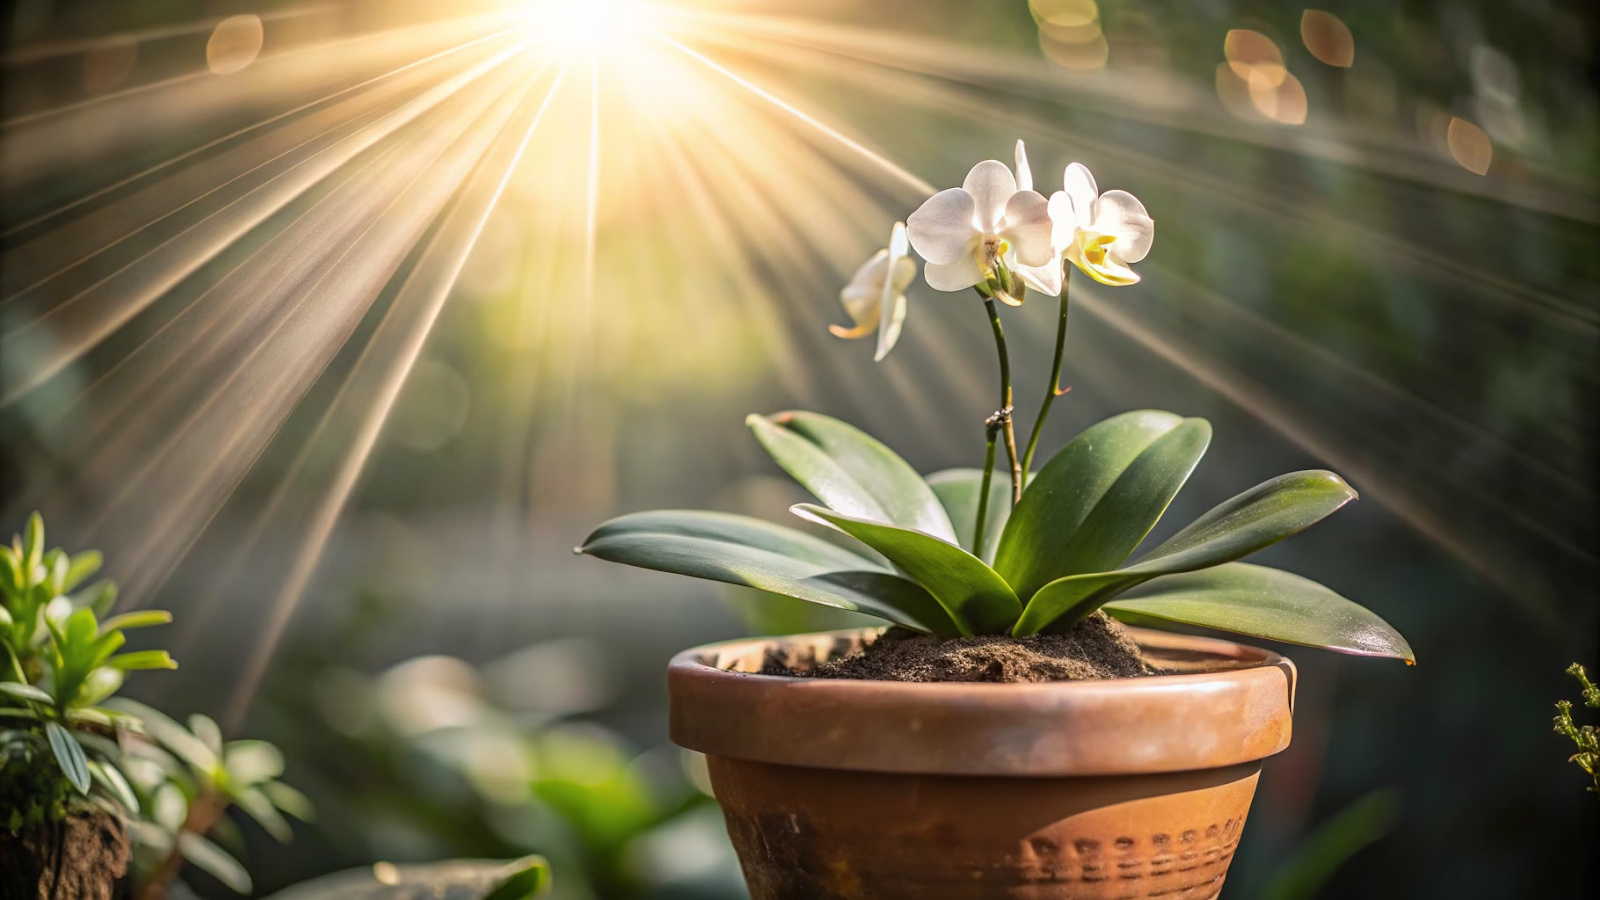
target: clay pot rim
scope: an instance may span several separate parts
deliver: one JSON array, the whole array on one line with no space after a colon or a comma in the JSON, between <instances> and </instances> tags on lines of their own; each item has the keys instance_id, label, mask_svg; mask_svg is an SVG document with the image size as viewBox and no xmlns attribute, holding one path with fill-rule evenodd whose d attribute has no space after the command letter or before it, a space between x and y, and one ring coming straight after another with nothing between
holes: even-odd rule
<instances>
[{"instance_id":1,"label":"clay pot rim","mask_svg":"<svg viewBox=\"0 0 1600 900\"><path fill-rule=\"evenodd\" d=\"M876 632L877 628L731 641L693 648L677 655L668 666L670 734L679 745L713 755L771 763L864 771L940 774L1041 776L1145 774L1211 768L1262 759L1289 745L1296 668L1288 659L1267 650L1227 641L1134 627L1135 640L1154 656L1175 659L1195 671L1129 678L1036 684L930 683L805 679L720 669L731 661L752 669L769 646L804 642L818 647Z\"/></svg>"}]
</instances>

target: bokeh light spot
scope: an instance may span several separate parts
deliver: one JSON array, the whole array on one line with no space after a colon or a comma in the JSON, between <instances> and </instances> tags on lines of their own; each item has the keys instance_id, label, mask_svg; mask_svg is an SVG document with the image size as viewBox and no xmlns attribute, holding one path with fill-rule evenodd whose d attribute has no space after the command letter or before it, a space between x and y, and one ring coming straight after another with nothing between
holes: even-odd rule
<instances>
[{"instance_id":1,"label":"bokeh light spot","mask_svg":"<svg viewBox=\"0 0 1600 900\"><path fill-rule=\"evenodd\" d=\"M1224 43L1224 53L1229 66L1240 79L1250 82L1255 78L1274 88L1282 83L1288 75L1281 49L1273 40L1261 32L1245 29L1234 29L1227 33Z\"/></svg>"},{"instance_id":2,"label":"bokeh light spot","mask_svg":"<svg viewBox=\"0 0 1600 900\"><path fill-rule=\"evenodd\" d=\"M1486 175L1491 165L1493 154L1493 147L1488 135L1476 125L1458 117L1452 117L1447 128L1447 142L1450 153L1457 163L1467 170L1479 175Z\"/></svg>"},{"instance_id":3,"label":"bokeh light spot","mask_svg":"<svg viewBox=\"0 0 1600 900\"><path fill-rule=\"evenodd\" d=\"M1077 28L1097 23L1099 16L1096 0L1030 0L1030 8L1037 21L1042 25L1060 28Z\"/></svg>"},{"instance_id":4,"label":"bokeh light spot","mask_svg":"<svg viewBox=\"0 0 1600 900\"><path fill-rule=\"evenodd\" d=\"M470 401L470 390L464 378L448 364L435 360L422 360L414 368L407 380L401 402L394 412L389 424L391 436L402 445L417 452L429 452L439 449L459 434L466 423Z\"/></svg>"},{"instance_id":5,"label":"bokeh light spot","mask_svg":"<svg viewBox=\"0 0 1600 900\"><path fill-rule=\"evenodd\" d=\"M1308 110L1308 100L1301 82L1294 76L1285 71L1277 82L1273 84L1273 75L1262 71L1258 68L1252 72L1247 82L1250 99L1256 110L1268 118L1281 124L1299 125L1304 123Z\"/></svg>"},{"instance_id":6,"label":"bokeh light spot","mask_svg":"<svg viewBox=\"0 0 1600 900\"><path fill-rule=\"evenodd\" d=\"M206 54L208 66L213 73L220 75L232 74L246 68L257 58L264 41L264 28L260 18L254 15L246 14L229 17L218 24L207 43Z\"/></svg>"},{"instance_id":7,"label":"bokeh light spot","mask_svg":"<svg viewBox=\"0 0 1600 900\"><path fill-rule=\"evenodd\" d=\"M1353 36L1346 24L1334 14L1322 10L1308 9L1303 12L1301 24L1301 37L1308 51L1321 62L1334 67L1348 68L1354 64L1355 50Z\"/></svg>"}]
</instances>

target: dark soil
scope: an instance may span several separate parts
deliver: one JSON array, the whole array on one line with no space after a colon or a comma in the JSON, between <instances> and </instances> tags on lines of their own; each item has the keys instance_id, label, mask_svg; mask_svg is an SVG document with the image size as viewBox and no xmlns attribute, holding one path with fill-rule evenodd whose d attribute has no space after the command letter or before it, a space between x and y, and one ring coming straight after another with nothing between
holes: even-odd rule
<instances>
[{"instance_id":1,"label":"dark soil","mask_svg":"<svg viewBox=\"0 0 1600 900\"><path fill-rule=\"evenodd\" d=\"M1116 678L1155 674L1157 669L1144 661L1138 647L1121 623L1098 611L1066 632L1021 638L990 636L944 639L895 626L857 652L833 655L821 663L814 659L782 659L770 655L761 674L825 678L911 682L974 682L1019 683Z\"/></svg>"},{"instance_id":2,"label":"dark soil","mask_svg":"<svg viewBox=\"0 0 1600 900\"><path fill-rule=\"evenodd\" d=\"M0 897L11 900L108 900L118 895L119 883L128 870L129 846L124 829L116 818L100 810L79 810L71 813L62 821L41 826L20 835L11 835L0 828Z\"/></svg>"}]
</instances>

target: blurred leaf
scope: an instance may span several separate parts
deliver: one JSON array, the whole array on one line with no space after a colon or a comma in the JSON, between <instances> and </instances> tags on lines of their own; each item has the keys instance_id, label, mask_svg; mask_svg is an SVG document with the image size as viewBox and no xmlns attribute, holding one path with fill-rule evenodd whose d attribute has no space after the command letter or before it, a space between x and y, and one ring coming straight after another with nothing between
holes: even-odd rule
<instances>
[{"instance_id":1,"label":"blurred leaf","mask_svg":"<svg viewBox=\"0 0 1600 900\"><path fill-rule=\"evenodd\" d=\"M975 529L980 487L983 473L981 469L969 468L946 469L928 476L927 481L945 508L962 547L969 548ZM1002 472L991 478L989 503L987 507L984 548L979 557L992 566L1003 529L1012 512L1010 480Z\"/></svg>"},{"instance_id":2,"label":"blurred leaf","mask_svg":"<svg viewBox=\"0 0 1600 900\"><path fill-rule=\"evenodd\" d=\"M1260 638L1360 655L1393 657L1412 662L1415 658L1405 639L1377 615L1316 582L1288 572L1244 563L1229 563L1215 568L1158 578L1133 589L1106 603L1104 609L1129 624L1156 624L1167 621L1223 630Z\"/></svg>"},{"instance_id":3,"label":"blurred leaf","mask_svg":"<svg viewBox=\"0 0 1600 900\"><path fill-rule=\"evenodd\" d=\"M171 612L160 610L142 610L122 614L110 618L100 623L100 632L104 634L114 630L140 628L171 623L173 619Z\"/></svg>"},{"instance_id":4,"label":"blurred leaf","mask_svg":"<svg viewBox=\"0 0 1600 900\"><path fill-rule=\"evenodd\" d=\"M197 738L203 742L211 753L220 757L223 751L223 741L220 728L214 720L203 714L196 713L189 716L189 729Z\"/></svg>"},{"instance_id":5,"label":"blurred leaf","mask_svg":"<svg viewBox=\"0 0 1600 900\"><path fill-rule=\"evenodd\" d=\"M66 729L54 722L46 722L45 727L47 738L58 765L77 791L81 794L87 794L90 787L91 777L83 749Z\"/></svg>"},{"instance_id":6,"label":"blurred leaf","mask_svg":"<svg viewBox=\"0 0 1600 900\"><path fill-rule=\"evenodd\" d=\"M746 422L773 459L825 505L843 514L918 530L953 543L958 539L942 504L929 486L913 468L880 441L839 420L809 412L783 412L770 417L750 415Z\"/></svg>"},{"instance_id":7,"label":"blurred leaf","mask_svg":"<svg viewBox=\"0 0 1600 900\"><path fill-rule=\"evenodd\" d=\"M523 900L547 889L551 881L548 864L540 857L529 857L509 863L484 860L455 860L422 865L396 865L381 863L324 876L285 889L271 896L269 900L412 900L417 897L432 900Z\"/></svg>"},{"instance_id":8,"label":"blurred leaf","mask_svg":"<svg viewBox=\"0 0 1600 900\"><path fill-rule=\"evenodd\" d=\"M918 531L851 517L813 504L801 504L791 508L798 516L832 526L878 551L937 599L962 635L1004 633L1015 621L1022 608L1010 587L994 570L960 547Z\"/></svg>"},{"instance_id":9,"label":"blurred leaf","mask_svg":"<svg viewBox=\"0 0 1600 900\"><path fill-rule=\"evenodd\" d=\"M285 767L284 758L280 750L272 744L262 740L240 740L227 743L223 749L223 764L231 779L240 784L253 785L282 776Z\"/></svg>"},{"instance_id":10,"label":"blurred leaf","mask_svg":"<svg viewBox=\"0 0 1600 900\"><path fill-rule=\"evenodd\" d=\"M102 785L108 794L117 800L129 815L137 815L140 810L140 805L131 787L119 769L113 763L90 761L88 766L92 779Z\"/></svg>"},{"instance_id":11,"label":"blurred leaf","mask_svg":"<svg viewBox=\"0 0 1600 900\"><path fill-rule=\"evenodd\" d=\"M935 599L914 583L881 569L879 564L807 534L749 517L692 511L664 511L628 514L604 523L586 539L578 551L614 562L756 588L826 605L868 613L923 631L956 633L953 625Z\"/></svg>"},{"instance_id":12,"label":"blurred leaf","mask_svg":"<svg viewBox=\"0 0 1600 900\"><path fill-rule=\"evenodd\" d=\"M152 819L168 831L175 834L181 830L188 814L189 801L179 786L171 782L164 782L158 786L152 798L150 814Z\"/></svg>"},{"instance_id":13,"label":"blurred leaf","mask_svg":"<svg viewBox=\"0 0 1600 900\"><path fill-rule=\"evenodd\" d=\"M293 840L293 830L264 792L255 787L248 787L229 794L236 805L254 820L276 840L283 844Z\"/></svg>"},{"instance_id":14,"label":"blurred leaf","mask_svg":"<svg viewBox=\"0 0 1600 900\"><path fill-rule=\"evenodd\" d=\"M1138 541L1118 553L1108 524L1092 519L1101 507L1112 510L1103 516L1137 518L1143 511L1117 505L1136 498L1123 498L1114 489L1130 468L1154 443L1183 426L1186 420L1169 412L1142 410L1117 415L1087 428L1055 455L1035 477L1007 521L996 552L995 567L1025 603L1046 583L1067 575L1111 569L1122 562ZM1124 529L1133 531L1137 523L1128 522Z\"/></svg>"},{"instance_id":15,"label":"blurred leaf","mask_svg":"<svg viewBox=\"0 0 1600 900\"><path fill-rule=\"evenodd\" d=\"M73 601L76 607L90 609L98 617L106 616L114 606L117 595L117 589L115 584L109 581L100 581L81 592Z\"/></svg>"},{"instance_id":16,"label":"blurred leaf","mask_svg":"<svg viewBox=\"0 0 1600 900\"><path fill-rule=\"evenodd\" d=\"M1330 877L1358 852L1392 832L1398 823L1400 810L1398 793L1392 788L1384 788L1368 794L1341 810L1304 840L1291 856L1280 865L1263 895L1264 900L1312 900L1318 896Z\"/></svg>"},{"instance_id":17,"label":"blurred leaf","mask_svg":"<svg viewBox=\"0 0 1600 900\"><path fill-rule=\"evenodd\" d=\"M282 782L274 781L261 785L260 789L279 810L303 822L313 822L316 817L315 806L307 796L298 790Z\"/></svg>"},{"instance_id":18,"label":"blurred leaf","mask_svg":"<svg viewBox=\"0 0 1600 900\"><path fill-rule=\"evenodd\" d=\"M125 670L173 669L178 668L177 664L166 651L156 650L140 651L118 655L109 659L109 664L118 668Z\"/></svg>"},{"instance_id":19,"label":"blurred leaf","mask_svg":"<svg viewBox=\"0 0 1600 900\"><path fill-rule=\"evenodd\" d=\"M182 831L177 836L178 847L185 860L210 874L236 893L247 894L253 889L250 877L241 864L225 851L204 837L193 832Z\"/></svg>"},{"instance_id":20,"label":"blurred leaf","mask_svg":"<svg viewBox=\"0 0 1600 900\"><path fill-rule=\"evenodd\" d=\"M528 857L510 865L523 867L506 875L502 882L485 896L484 900L528 900L547 890L551 883L551 871L548 863L540 857Z\"/></svg>"},{"instance_id":21,"label":"blurred leaf","mask_svg":"<svg viewBox=\"0 0 1600 900\"><path fill-rule=\"evenodd\" d=\"M1238 495L1212 509L1132 565L1115 571L1068 576L1047 584L1030 600L1014 633L1020 636L1068 627L1088 615L1113 596L1152 578L1204 568L1235 560L1306 529L1355 498L1357 493L1332 472L1317 470L1281 475Z\"/></svg>"},{"instance_id":22,"label":"blurred leaf","mask_svg":"<svg viewBox=\"0 0 1600 900\"><path fill-rule=\"evenodd\" d=\"M25 575L30 582L34 579L37 570L42 564L44 549L44 528L41 515L36 511L31 514L25 526L21 556Z\"/></svg>"},{"instance_id":23,"label":"blurred leaf","mask_svg":"<svg viewBox=\"0 0 1600 900\"><path fill-rule=\"evenodd\" d=\"M143 723L147 734L162 747L176 755L190 766L207 775L215 770L219 761L215 753L202 741L174 720L151 707L123 697L118 697L107 702L108 707L135 717Z\"/></svg>"},{"instance_id":24,"label":"blurred leaf","mask_svg":"<svg viewBox=\"0 0 1600 900\"><path fill-rule=\"evenodd\" d=\"M0 682L0 692L18 699L53 705L54 699L46 692L35 686L16 682Z\"/></svg>"},{"instance_id":25,"label":"blurred leaf","mask_svg":"<svg viewBox=\"0 0 1600 900\"><path fill-rule=\"evenodd\" d=\"M70 559L68 568L64 576L60 592L68 592L100 570L103 562L102 554L94 549L73 555Z\"/></svg>"}]
</instances>

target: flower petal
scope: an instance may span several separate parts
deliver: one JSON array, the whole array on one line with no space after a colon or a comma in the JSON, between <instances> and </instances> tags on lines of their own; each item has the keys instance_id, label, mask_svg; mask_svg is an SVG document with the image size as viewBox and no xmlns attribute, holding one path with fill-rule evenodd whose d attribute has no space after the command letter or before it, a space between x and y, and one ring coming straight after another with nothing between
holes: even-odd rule
<instances>
[{"instance_id":1,"label":"flower petal","mask_svg":"<svg viewBox=\"0 0 1600 900\"><path fill-rule=\"evenodd\" d=\"M1058 257L1043 266L1032 267L1019 265L1014 270L1030 288L1052 296L1059 296L1063 281L1063 269L1062 260Z\"/></svg>"},{"instance_id":2,"label":"flower petal","mask_svg":"<svg viewBox=\"0 0 1600 900\"><path fill-rule=\"evenodd\" d=\"M975 254L967 253L953 262L946 264L927 263L924 268L925 279L930 286L938 290L950 292L964 290L984 281L984 275Z\"/></svg>"},{"instance_id":3,"label":"flower petal","mask_svg":"<svg viewBox=\"0 0 1600 900\"><path fill-rule=\"evenodd\" d=\"M1052 244L1053 226L1049 211L1049 202L1041 195L1030 190L1015 192L1006 203L1004 228L999 232L1012 246L1018 264L1026 266L1042 266L1057 254Z\"/></svg>"},{"instance_id":4,"label":"flower petal","mask_svg":"<svg viewBox=\"0 0 1600 900\"><path fill-rule=\"evenodd\" d=\"M1058 191L1052 194L1048 202L1048 212L1052 221L1052 246L1058 254L1062 252L1074 242L1078 226L1071 198L1064 191Z\"/></svg>"},{"instance_id":5,"label":"flower petal","mask_svg":"<svg viewBox=\"0 0 1600 900\"><path fill-rule=\"evenodd\" d=\"M875 320L867 324L859 324L851 329L835 324L829 324L829 331L836 337L844 339L858 339L873 333L878 326Z\"/></svg>"},{"instance_id":6,"label":"flower petal","mask_svg":"<svg viewBox=\"0 0 1600 900\"><path fill-rule=\"evenodd\" d=\"M1092 230L1101 234L1113 236L1117 239L1112 246L1118 255L1128 263L1136 263L1146 257L1153 242L1154 223L1142 203L1129 192L1121 190L1111 190L1100 196L1096 202Z\"/></svg>"},{"instance_id":7,"label":"flower petal","mask_svg":"<svg viewBox=\"0 0 1600 900\"><path fill-rule=\"evenodd\" d=\"M887 249L892 261L896 261L906 256L908 252L908 240L905 222L896 222L892 228L890 241ZM891 261L891 265L896 264Z\"/></svg>"},{"instance_id":8,"label":"flower petal","mask_svg":"<svg viewBox=\"0 0 1600 900\"><path fill-rule=\"evenodd\" d=\"M1016 182L1018 191L1033 191L1033 179L1025 150L1024 142L1020 139L1016 142L1015 155Z\"/></svg>"},{"instance_id":9,"label":"flower petal","mask_svg":"<svg viewBox=\"0 0 1600 900\"><path fill-rule=\"evenodd\" d=\"M1069 165L1064 172L1063 181L1063 191L1070 199L1075 222L1079 228L1089 228L1092 224L1093 203L1099 194L1095 180L1089 170L1080 163L1074 162Z\"/></svg>"},{"instance_id":10,"label":"flower petal","mask_svg":"<svg viewBox=\"0 0 1600 900\"><path fill-rule=\"evenodd\" d=\"M874 358L874 362L881 361L892 350L900 336L907 311L907 299L903 293L896 292L885 298L885 305L880 316L883 326L880 330Z\"/></svg>"},{"instance_id":11,"label":"flower petal","mask_svg":"<svg viewBox=\"0 0 1600 900\"><path fill-rule=\"evenodd\" d=\"M972 225L986 233L997 233L1002 220L1007 202L1017 189L1016 180L1010 169L997 160L986 160L979 163L970 170L962 187L975 200L975 217Z\"/></svg>"},{"instance_id":12,"label":"flower petal","mask_svg":"<svg viewBox=\"0 0 1600 900\"><path fill-rule=\"evenodd\" d=\"M927 200L907 219L907 234L911 245L929 263L948 264L969 253L969 247L977 232L973 223L975 204L972 195L963 189L951 188L940 192Z\"/></svg>"}]
</instances>

